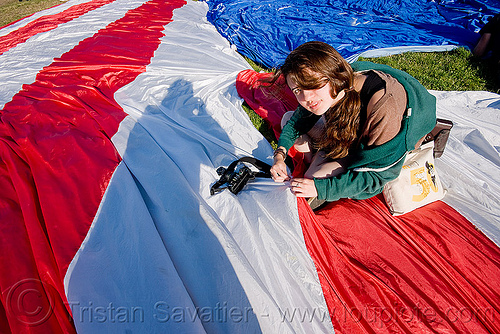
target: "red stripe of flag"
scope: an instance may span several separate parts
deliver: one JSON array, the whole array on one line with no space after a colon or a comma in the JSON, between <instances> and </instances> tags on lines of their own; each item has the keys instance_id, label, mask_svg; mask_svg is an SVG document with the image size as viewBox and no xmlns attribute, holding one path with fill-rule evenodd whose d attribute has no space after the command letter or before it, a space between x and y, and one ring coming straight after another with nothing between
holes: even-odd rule
<instances>
[{"instance_id":1,"label":"red stripe of flag","mask_svg":"<svg viewBox=\"0 0 500 334\"><path fill-rule=\"evenodd\" d=\"M87 233L109 181L120 160L119 156L110 139L116 132L120 122L126 115L113 96L118 89L129 83L144 71L160 42L164 25L171 21L173 10L185 4L183 0L152 0L126 14L123 18L112 23L92 37L87 39L39 72L34 83L26 86L0 112L0 188L0 220L2 229L0 244L0 266L10 270L2 270L0 281L3 308L0 306L0 328L9 326L15 333L30 328L30 323L51 332L67 331L73 327L65 307L63 279L69 264ZM24 291L40 291L43 286L44 290L27 305L19 304L18 294ZM39 310L35 318L26 315L31 310Z\"/></svg>"}]
</instances>

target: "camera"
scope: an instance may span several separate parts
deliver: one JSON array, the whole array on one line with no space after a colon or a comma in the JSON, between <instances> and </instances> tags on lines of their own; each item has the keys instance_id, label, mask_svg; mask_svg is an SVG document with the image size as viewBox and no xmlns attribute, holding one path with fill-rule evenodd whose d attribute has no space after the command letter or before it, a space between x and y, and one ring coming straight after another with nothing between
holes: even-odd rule
<instances>
[{"instance_id":1,"label":"camera","mask_svg":"<svg viewBox=\"0 0 500 334\"><path fill-rule=\"evenodd\" d=\"M227 188L234 194L238 194L250 180L254 180L256 176L261 177L270 178L270 166L267 164L259 160L252 157L243 157L230 164L227 168L221 167L217 168L216 172L221 178L210 187L210 194L213 195ZM242 163L244 162L249 163L256 167L260 172L254 172L247 166ZM236 169L237 165L241 163L241 167L237 170Z\"/></svg>"}]
</instances>

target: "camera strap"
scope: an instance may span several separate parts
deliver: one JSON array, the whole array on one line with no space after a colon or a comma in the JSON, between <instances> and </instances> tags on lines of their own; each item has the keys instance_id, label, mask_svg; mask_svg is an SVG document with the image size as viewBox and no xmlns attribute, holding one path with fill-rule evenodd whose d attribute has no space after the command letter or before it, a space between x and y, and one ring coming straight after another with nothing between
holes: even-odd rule
<instances>
[{"instance_id":1,"label":"camera strap","mask_svg":"<svg viewBox=\"0 0 500 334\"><path fill-rule=\"evenodd\" d=\"M220 179L211 186L210 190L211 196L227 188L233 193L236 194L251 180L257 177L271 178L270 170L271 166L264 162L253 157L246 156L232 162L227 168L221 167L217 168L217 172L220 176ZM244 163L249 163L259 170L256 172L252 171L249 167L245 166ZM243 165L237 172L236 169L241 162Z\"/></svg>"}]
</instances>

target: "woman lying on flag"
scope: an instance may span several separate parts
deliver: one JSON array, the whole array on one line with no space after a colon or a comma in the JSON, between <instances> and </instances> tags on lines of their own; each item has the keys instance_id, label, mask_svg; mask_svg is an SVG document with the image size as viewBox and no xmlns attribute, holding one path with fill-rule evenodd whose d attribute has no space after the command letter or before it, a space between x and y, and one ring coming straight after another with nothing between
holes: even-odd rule
<instances>
[{"instance_id":1,"label":"woman lying on flag","mask_svg":"<svg viewBox=\"0 0 500 334\"><path fill-rule=\"evenodd\" d=\"M291 183L292 191L298 196L333 201L343 198L365 199L382 192L384 184L398 176L401 170L406 153L420 146L426 134L432 130L436 123L436 99L418 81L406 73L388 66L365 62L355 62L351 65L332 47L326 43L313 41L302 44L290 53L271 81L275 81L282 74L299 103L298 109L284 114L282 121L282 131L274 157L271 173L275 182L283 182L290 179L286 168L285 159L291 146L303 154L308 167L303 178L292 178Z\"/></svg>"}]
</instances>

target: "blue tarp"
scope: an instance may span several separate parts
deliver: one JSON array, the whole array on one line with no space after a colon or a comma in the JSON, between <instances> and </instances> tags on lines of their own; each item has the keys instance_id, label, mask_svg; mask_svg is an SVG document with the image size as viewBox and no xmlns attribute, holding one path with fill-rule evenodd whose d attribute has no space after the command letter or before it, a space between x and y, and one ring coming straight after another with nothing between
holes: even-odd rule
<instances>
[{"instance_id":1,"label":"blue tarp","mask_svg":"<svg viewBox=\"0 0 500 334\"><path fill-rule=\"evenodd\" d=\"M223 36L236 46L239 52L253 60L269 67L280 66L289 52L299 45L310 40L319 40L331 44L346 58L352 58L366 51L384 48L407 46L413 47L428 46L464 46L472 49L479 37L478 32L491 16L500 12L500 0L438 0L434 1L416 0L292 0L208 0L209 10L207 17Z\"/></svg>"}]
</instances>

